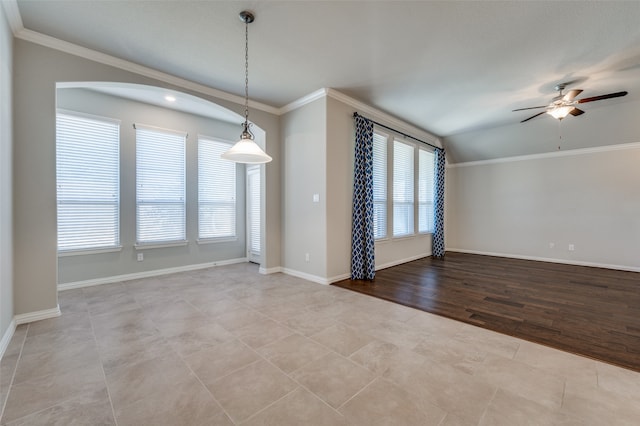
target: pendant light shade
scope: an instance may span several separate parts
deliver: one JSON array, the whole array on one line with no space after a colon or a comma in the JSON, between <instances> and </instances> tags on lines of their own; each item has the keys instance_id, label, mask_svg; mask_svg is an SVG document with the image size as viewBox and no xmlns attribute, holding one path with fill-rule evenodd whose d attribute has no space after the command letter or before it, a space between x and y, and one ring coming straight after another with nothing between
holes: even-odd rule
<instances>
[{"instance_id":1,"label":"pendant light shade","mask_svg":"<svg viewBox=\"0 0 640 426\"><path fill-rule=\"evenodd\" d=\"M272 161L272 157L268 155L256 144L250 131L246 128L243 132L240 140L237 142L228 150L221 155L222 159L228 160L239 163L250 164L260 164Z\"/></svg>"},{"instance_id":2,"label":"pendant light shade","mask_svg":"<svg viewBox=\"0 0 640 426\"><path fill-rule=\"evenodd\" d=\"M248 24L254 21L255 17L250 11L242 11L239 15L240 20L245 23L245 119L244 123L242 124L243 128L241 139L228 150L221 155L221 158L227 160L239 163L252 164L260 164L272 161L272 157L266 154L257 144L254 140L254 136L250 130L251 123L248 120L248 104L249 100L248 95Z\"/></svg>"}]
</instances>

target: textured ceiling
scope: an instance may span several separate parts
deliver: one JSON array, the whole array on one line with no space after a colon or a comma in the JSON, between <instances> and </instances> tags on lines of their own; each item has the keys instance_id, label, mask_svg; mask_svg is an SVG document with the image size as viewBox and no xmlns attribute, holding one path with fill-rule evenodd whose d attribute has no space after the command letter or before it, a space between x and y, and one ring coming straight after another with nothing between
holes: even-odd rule
<instances>
[{"instance_id":1,"label":"textured ceiling","mask_svg":"<svg viewBox=\"0 0 640 426\"><path fill-rule=\"evenodd\" d=\"M44 1L17 0L18 7L25 28L237 95L243 95L244 27L236 15L245 8L255 11L256 21L249 27L251 99L279 108L324 86L333 88L439 136L456 140L456 135L513 124L531 115L528 111L515 113L511 109L547 104L554 95L554 84L573 80L572 88L582 88L584 97L623 90L630 91L627 97L584 105L587 114L571 120L588 120L590 108L603 108L640 101L640 2L542 2L508 1L504 2L304 1ZM545 115L533 121L552 119Z\"/></svg>"}]
</instances>

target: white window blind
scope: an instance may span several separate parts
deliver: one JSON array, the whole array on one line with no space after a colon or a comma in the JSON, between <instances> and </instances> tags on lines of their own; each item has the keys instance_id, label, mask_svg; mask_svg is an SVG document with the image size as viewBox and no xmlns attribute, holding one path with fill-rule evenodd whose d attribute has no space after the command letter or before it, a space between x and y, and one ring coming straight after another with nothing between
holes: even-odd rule
<instances>
[{"instance_id":1,"label":"white window blind","mask_svg":"<svg viewBox=\"0 0 640 426\"><path fill-rule=\"evenodd\" d=\"M399 236L413 234L414 230L414 146L395 140L394 143L393 176L393 236Z\"/></svg>"},{"instance_id":2,"label":"white window blind","mask_svg":"<svg viewBox=\"0 0 640 426\"><path fill-rule=\"evenodd\" d=\"M93 118L80 115L58 113L56 117L56 164L58 251L85 250L119 247L119 122L114 120Z\"/></svg>"},{"instance_id":3,"label":"white window blind","mask_svg":"<svg viewBox=\"0 0 640 426\"><path fill-rule=\"evenodd\" d=\"M419 200L418 213L419 232L433 232L433 196L434 162L435 154L419 148L418 185L418 196Z\"/></svg>"},{"instance_id":4,"label":"white window blind","mask_svg":"<svg viewBox=\"0 0 640 426\"><path fill-rule=\"evenodd\" d=\"M248 250L251 255L258 256L261 254L261 208L260 203L261 199L260 194L260 166L254 166L248 170L247 174L248 182L248 216L249 246Z\"/></svg>"},{"instance_id":5,"label":"white window blind","mask_svg":"<svg viewBox=\"0 0 640 426\"><path fill-rule=\"evenodd\" d=\"M185 150L186 134L136 125L136 177L137 233L136 237L139 244L177 242L186 240L185 223Z\"/></svg>"},{"instance_id":6,"label":"white window blind","mask_svg":"<svg viewBox=\"0 0 640 426\"><path fill-rule=\"evenodd\" d=\"M230 237L236 237L236 164L220 158L221 154L230 148L232 144L229 142L200 137L198 141L198 191L199 239Z\"/></svg>"},{"instance_id":7,"label":"white window blind","mask_svg":"<svg viewBox=\"0 0 640 426\"><path fill-rule=\"evenodd\" d=\"M387 137L378 133L374 133L373 142L373 187L374 209L373 213L374 221L374 239L385 238L387 234Z\"/></svg>"}]
</instances>

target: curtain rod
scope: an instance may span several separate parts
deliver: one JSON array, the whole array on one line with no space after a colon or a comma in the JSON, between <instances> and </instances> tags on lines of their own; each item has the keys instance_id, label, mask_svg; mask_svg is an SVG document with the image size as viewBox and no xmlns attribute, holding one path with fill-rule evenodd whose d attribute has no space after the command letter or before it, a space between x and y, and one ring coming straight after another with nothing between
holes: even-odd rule
<instances>
[{"instance_id":1,"label":"curtain rod","mask_svg":"<svg viewBox=\"0 0 640 426\"><path fill-rule=\"evenodd\" d=\"M367 120L379 126L387 129L397 133L405 137L410 138L436 149L443 149L439 147L430 143L417 138L400 131L375 121L363 116L360 114L354 111L353 115L354 117L358 117L358 116Z\"/></svg>"}]
</instances>

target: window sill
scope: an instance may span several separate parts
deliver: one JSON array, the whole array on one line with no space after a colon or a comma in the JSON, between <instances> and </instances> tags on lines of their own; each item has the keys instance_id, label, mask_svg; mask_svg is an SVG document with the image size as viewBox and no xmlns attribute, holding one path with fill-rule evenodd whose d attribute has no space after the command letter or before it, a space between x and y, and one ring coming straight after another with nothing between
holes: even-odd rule
<instances>
[{"instance_id":1,"label":"window sill","mask_svg":"<svg viewBox=\"0 0 640 426\"><path fill-rule=\"evenodd\" d=\"M234 242L238 241L238 240L237 236L233 236L231 237L223 237L211 238L199 239L196 241L198 245L202 245L220 243L230 242Z\"/></svg>"},{"instance_id":2,"label":"window sill","mask_svg":"<svg viewBox=\"0 0 640 426\"><path fill-rule=\"evenodd\" d=\"M114 252L118 252L122 251L122 246L113 246L115 247L102 248L86 249L66 250L62 251L58 251L58 257L67 257L81 255L88 255L108 253Z\"/></svg>"},{"instance_id":3,"label":"window sill","mask_svg":"<svg viewBox=\"0 0 640 426\"><path fill-rule=\"evenodd\" d=\"M187 240L182 241L163 242L149 243L136 243L134 246L135 250L142 250L160 248L177 247L189 245Z\"/></svg>"}]
</instances>

